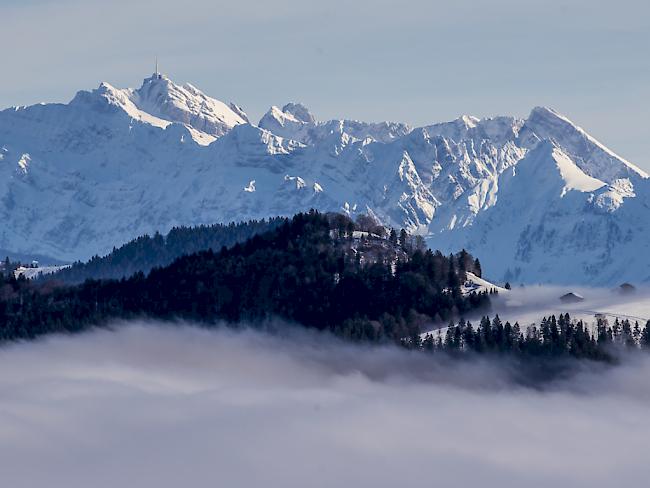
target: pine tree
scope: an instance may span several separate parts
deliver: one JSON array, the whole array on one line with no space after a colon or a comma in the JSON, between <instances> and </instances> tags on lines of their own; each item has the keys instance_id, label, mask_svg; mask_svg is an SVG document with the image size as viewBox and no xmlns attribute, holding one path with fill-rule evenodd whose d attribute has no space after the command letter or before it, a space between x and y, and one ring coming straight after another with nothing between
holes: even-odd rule
<instances>
[{"instance_id":1,"label":"pine tree","mask_svg":"<svg viewBox=\"0 0 650 488\"><path fill-rule=\"evenodd\" d=\"M597 318L597 342L599 346L601 346L611 342L608 333L608 323L606 319L602 318Z\"/></svg>"},{"instance_id":2,"label":"pine tree","mask_svg":"<svg viewBox=\"0 0 650 488\"><path fill-rule=\"evenodd\" d=\"M650 319L646 324L641 335L641 346L643 349L650 350Z\"/></svg>"},{"instance_id":3,"label":"pine tree","mask_svg":"<svg viewBox=\"0 0 650 488\"><path fill-rule=\"evenodd\" d=\"M453 350L454 350L454 336L456 327L454 326L453 322L450 322L445 335L444 346L445 350L449 352Z\"/></svg>"},{"instance_id":4,"label":"pine tree","mask_svg":"<svg viewBox=\"0 0 650 488\"><path fill-rule=\"evenodd\" d=\"M495 347L498 351L504 351L504 327L500 317L497 315L493 318L491 330L492 332L493 343Z\"/></svg>"},{"instance_id":5,"label":"pine tree","mask_svg":"<svg viewBox=\"0 0 650 488\"><path fill-rule=\"evenodd\" d=\"M415 248L417 251L424 252L427 248L426 243L424 237L420 235L416 235L415 238Z\"/></svg>"},{"instance_id":6,"label":"pine tree","mask_svg":"<svg viewBox=\"0 0 650 488\"><path fill-rule=\"evenodd\" d=\"M624 319L622 326L622 338L623 344L627 347L632 347L636 345L636 343L633 337L633 333L631 325L629 319Z\"/></svg>"},{"instance_id":7,"label":"pine tree","mask_svg":"<svg viewBox=\"0 0 650 488\"><path fill-rule=\"evenodd\" d=\"M616 343L620 342L621 338L622 328L619 320L618 317L617 317L612 328L613 341Z\"/></svg>"},{"instance_id":8,"label":"pine tree","mask_svg":"<svg viewBox=\"0 0 650 488\"><path fill-rule=\"evenodd\" d=\"M389 240L393 246L396 246L398 242L398 237L396 232L394 228L391 228L389 236Z\"/></svg>"},{"instance_id":9,"label":"pine tree","mask_svg":"<svg viewBox=\"0 0 650 488\"><path fill-rule=\"evenodd\" d=\"M460 278L457 273L457 266L453 254L450 254L448 260L449 264L448 271L447 286L451 289L452 295L456 297L460 295L460 284L461 286Z\"/></svg>"},{"instance_id":10,"label":"pine tree","mask_svg":"<svg viewBox=\"0 0 650 488\"><path fill-rule=\"evenodd\" d=\"M633 339L635 345L639 345L641 340L642 332L640 327L638 321L635 321L635 325L632 333Z\"/></svg>"},{"instance_id":11,"label":"pine tree","mask_svg":"<svg viewBox=\"0 0 650 488\"><path fill-rule=\"evenodd\" d=\"M433 335L429 333L427 333L424 340L423 339L422 346L423 350L427 351L428 352L433 352L435 348Z\"/></svg>"},{"instance_id":12,"label":"pine tree","mask_svg":"<svg viewBox=\"0 0 650 488\"><path fill-rule=\"evenodd\" d=\"M491 320L486 316L481 319L478 331L480 341L476 341L480 351L493 349L492 348L493 343L492 339Z\"/></svg>"},{"instance_id":13,"label":"pine tree","mask_svg":"<svg viewBox=\"0 0 650 488\"><path fill-rule=\"evenodd\" d=\"M480 262L478 258L476 258L474 262L474 272L478 277L482 277L482 271Z\"/></svg>"},{"instance_id":14,"label":"pine tree","mask_svg":"<svg viewBox=\"0 0 650 488\"><path fill-rule=\"evenodd\" d=\"M420 349L422 346L422 341L421 337L419 333L420 332L415 329L414 329L410 337L410 344L411 348L416 349Z\"/></svg>"},{"instance_id":15,"label":"pine tree","mask_svg":"<svg viewBox=\"0 0 650 488\"><path fill-rule=\"evenodd\" d=\"M503 327L504 335L503 346L502 350L505 352L511 352L513 349L513 345L514 341L513 338L513 330L511 325L508 320Z\"/></svg>"},{"instance_id":16,"label":"pine tree","mask_svg":"<svg viewBox=\"0 0 650 488\"><path fill-rule=\"evenodd\" d=\"M475 350L475 334L471 322L467 321L464 326L462 333L462 341L463 345L466 350Z\"/></svg>"},{"instance_id":17,"label":"pine tree","mask_svg":"<svg viewBox=\"0 0 650 488\"><path fill-rule=\"evenodd\" d=\"M346 233L347 237L353 237L353 235L355 228L354 223L351 221L349 221L346 226Z\"/></svg>"},{"instance_id":18,"label":"pine tree","mask_svg":"<svg viewBox=\"0 0 650 488\"><path fill-rule=\"evenodd\" d=\"M454 327L453 342L453 349L457 351L460 351L462 347L462 335L461 331L463 326L461 321L458 326Z\"/></svg>"},{"instance_id":19,"label":"pine tree","mask_svg":"<svg viewBox=\"0 0 650 488\"><path fill-rule=\"evenodd\" d=\"M516 321L512 329L512 339L513 343L512 348L513 352L518 353L521 351L522 344L524 340L519 323Z\"/></svg>"}]
</instances>

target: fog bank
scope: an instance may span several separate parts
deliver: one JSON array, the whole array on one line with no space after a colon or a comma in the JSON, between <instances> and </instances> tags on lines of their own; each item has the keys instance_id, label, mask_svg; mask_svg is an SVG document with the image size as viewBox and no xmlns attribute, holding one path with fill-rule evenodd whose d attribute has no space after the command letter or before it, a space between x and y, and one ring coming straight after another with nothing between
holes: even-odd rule
<instances>
[{"instance_id":1,"label":"fog bank","mask_svg":"<svg viewBox=\"0 0 650 488\"><path fill-rule=\"evenodd\" d=\"M650 287L639 287L633 292L626 294L622 293L618 287L612 288L595 288L570 286L532 285L525 287L516 286L510 291L501 293L493 299L493 306L492 315L498 313L503 319L513 322L517 321L524 326L539 322L542 317L554 314L569 313L572 318L590 323L595 322L595 313L601 314L611 322L617 318L622 320L628 319L633 323L637 320L642 328L650 317ZM583 297L583 301L576 303L562 303L560 297L567 293L575 293Z\"/></svg>"},{"instance_id":2,"label":"fog bank","mask_svg":"<svg viewBox=\"0 0 650 488\"><path fill-rule=\"evenodd\" d=\"M150 487L300 487L469 486L528 487L569 486L576 487L645 486L648 474L647 449L650 434L650 359L640 355L626 364L611 369L585 367L575 375L539 390L517 386L510 381L513 366L483 362L442 363L422 354L391 348L354 347L324 336L291 331L277 336L251 331L209 330L138 323L69 337L51 337L39 342L11 345L0 349L0 468L4 485L16 488L52 486L108 488L117 486Z\"/></svg>"}]
</instances>

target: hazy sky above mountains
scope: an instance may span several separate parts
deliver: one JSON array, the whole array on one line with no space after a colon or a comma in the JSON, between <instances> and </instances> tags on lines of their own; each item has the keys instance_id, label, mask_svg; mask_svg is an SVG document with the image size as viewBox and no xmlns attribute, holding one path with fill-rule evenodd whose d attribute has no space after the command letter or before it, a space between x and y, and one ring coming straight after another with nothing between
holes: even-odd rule
<instances>
[{"instance_id":1,"label":"hazy sky above mountains","mask_svg":"<svg viewBox=\"0 0 650 488\"><path fill-rule=\"evenodd\" d=\"M0 107L54 101L68 102L77 90L94 88L103 80L118 86L138 86L153 70L154 55L160 56L161 70L177 82L189 81L213 97L240 104L256 121L271 104L281 105L289 101L303 101L319 119L342 117L369 120L396 120L418 125L452 119L464 113L480 116L503 114L526 116L534 105L547 105L561 111L621 155L650 171L650 149L646 122L650 117L650 67L647 56L650 45L650 4L645 0L625 0L597 4L589 0L548 0L544 2L492 1L373 0L313 2L301 0L254 1L188 0L99 1L79 0L3 0L0 6L0 44L3 48L0 88Z\"/></svg>"}]
</instances>

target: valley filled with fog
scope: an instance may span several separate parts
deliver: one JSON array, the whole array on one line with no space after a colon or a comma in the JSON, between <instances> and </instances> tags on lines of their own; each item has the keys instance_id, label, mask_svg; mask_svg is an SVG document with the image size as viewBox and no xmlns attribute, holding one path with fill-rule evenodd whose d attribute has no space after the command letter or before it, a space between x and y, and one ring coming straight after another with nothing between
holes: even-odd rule
<instances>
[{"instance_id":1,"label":"valley filled with fog","mask_svg":"<svg viewBox=\"0 0 650 488\"><path fill-rule=\"evenodd\" d=\"M0 97L0 488L650 488L650 483L650 108L650 1L388 1L112 0L0 0L1 91Z\"/></svg>"},{"instance_id":2,"label":"valley filled with fog","mask_svg":"<svg viewBox=\"0 0 650 488\"><path fill-rule=\"evenodd\" d=\"M571 486L575 487L646 486L650 397L650 358L641 353L629 355L622 364L611 366L586 361L569 363L570 374L535 388L520 386L515 363L486 360L448 360L398 348L354 345L327 336L278 325L274 334L250 330L214 329L147 323L128 323L71 336L55 335L34 342L6 344L0 350L0 408L5 426L0 431L0 470L6 487L49 486L85 487L272 486L292 487L475 486L489 479L490 486L523 487Z\"/></svg>"}]
</instances>

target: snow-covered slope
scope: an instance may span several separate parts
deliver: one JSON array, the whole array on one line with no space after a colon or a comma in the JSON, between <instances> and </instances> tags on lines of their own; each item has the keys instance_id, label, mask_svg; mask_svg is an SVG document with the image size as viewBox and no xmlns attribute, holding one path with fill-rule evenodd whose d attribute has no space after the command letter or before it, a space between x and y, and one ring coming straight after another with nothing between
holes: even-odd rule
<instances>
[{"instance_id":1,"label":"snow-covered slope","mask_svg":"<svg viewBox=\"0 0 650 488\"><path fill-rule=\"evenodd\" d=\"M533 109L522 129L523 137L529 136L533 141L538 138L551 140L561 147L575 162L578 167L588 175L609 181L619 178L634 177L640 175L647 178L647 174L639 168L620 157L590 136L581 128L573 124L569 119L549 108L539 107Z\"/></svg>"},{"instance_id":2,"label":"snow-covered slope","mask_svg":"<svg viewBox=\"0 0 650 488\"><path fill-rule=\"evenodd\" d=\"M207 96L190 84L176 85L164 75L155 74L144 80L140 89L118 89L105 82L100 85L98 89L90 92L80 91L71 103L82 108L85 104L101 110L106 104L122 110L134 120L144 122L156 127L165 128L173 123L183 124L198 143L206 145L228 132L235 126L248 123L248 118L241 108L233 104L229 106L222 102Z\"/></svg>"},{"instance_id":3,"label":"snow-covered slope","mask_svg":"<svg viewBox=\"0 0 650 488\"><path fill-rule=\"evenodd\" d=\"M465 247L480 256L484 266L499 279L520 282L578 283L607 284L628 280L637 282L650 280L650 245L640 236L650 231L648 196L634 196L634 185L648 189L648 179L617 179L608 184L585 174L555 143L546 140L541 142L515 166L503 172L499 180L500 189L497 203L478 215L472 225L449 232L440 232L436 242L443 248Z\"/></svg>"},{"instance_id":4,"label":"snow-covered slope","mask_svg":"<svg viewBox=\"0 0 650 488\"><path fill-rule=\"evenodd\" d=\"M52 274L69 267L69 265L65 265L63 266L54 266L38 267L34 268L32 267L25 267L21 266L14 270L14 276L17 280L21 275L28 279L34 279L44 275Z\"/></svg>"},{"instance_id":5,"label":"snow-covered slope","mask_svg":"<svg viewBox=\"0 0 650 488\"><path fill-rule=\"evenodd\" d=\"M155 75L150 78L145 79L140 89L131 92L131 98L140 110L168 121L182 123L200 132L217 138L225 134L237 125L248 123L248 118L242 109L233 104L227 105L220 101L207 96L191 84L180 86L176 85L164 75Z\"/></svg>"},{"instance_id":6,"label":"snow-covered slope","mask_svg":"<svg viewBox=\"0 0 650 488\"><path fill-rule=\"evenodd\" d=\"M462 284L461 291L464 295L468 295L472 293L497 292L501 294L508 294L510 290L492 283L487 280L477 276L473 273L467 271L465 282Z\"/></svg>"},{"instance_id":7,"label":"snow-covered slope","mask_svg":"<svg viewBox=\"0 0 650 488\"><path fill-rule=\"evenodd\" d=\"M643 171L613 153L563 116L547 108L535 108L527 119L500 117L481 119L465 116L453 121L413 129L400 123L368 123L345 120L318 121L305 106L294 103L272 108L255 127L240 107L210 98L191 85L181 86L158 74L144 80L140 89L119 89L103 82L97 90L79 92L69 104L47 104L1 110L0 116L0 249L49 256L63 260L84 259L145 232L164 231L177 224L196 224L290 214L311 208L356 214L369 212L384 223L426 235L431 246L447 252L465 247L482 260L485 273L501 281L601 283L650 280L647 237L650 225L650 181Z\"/></svg>"}]
</instances>

